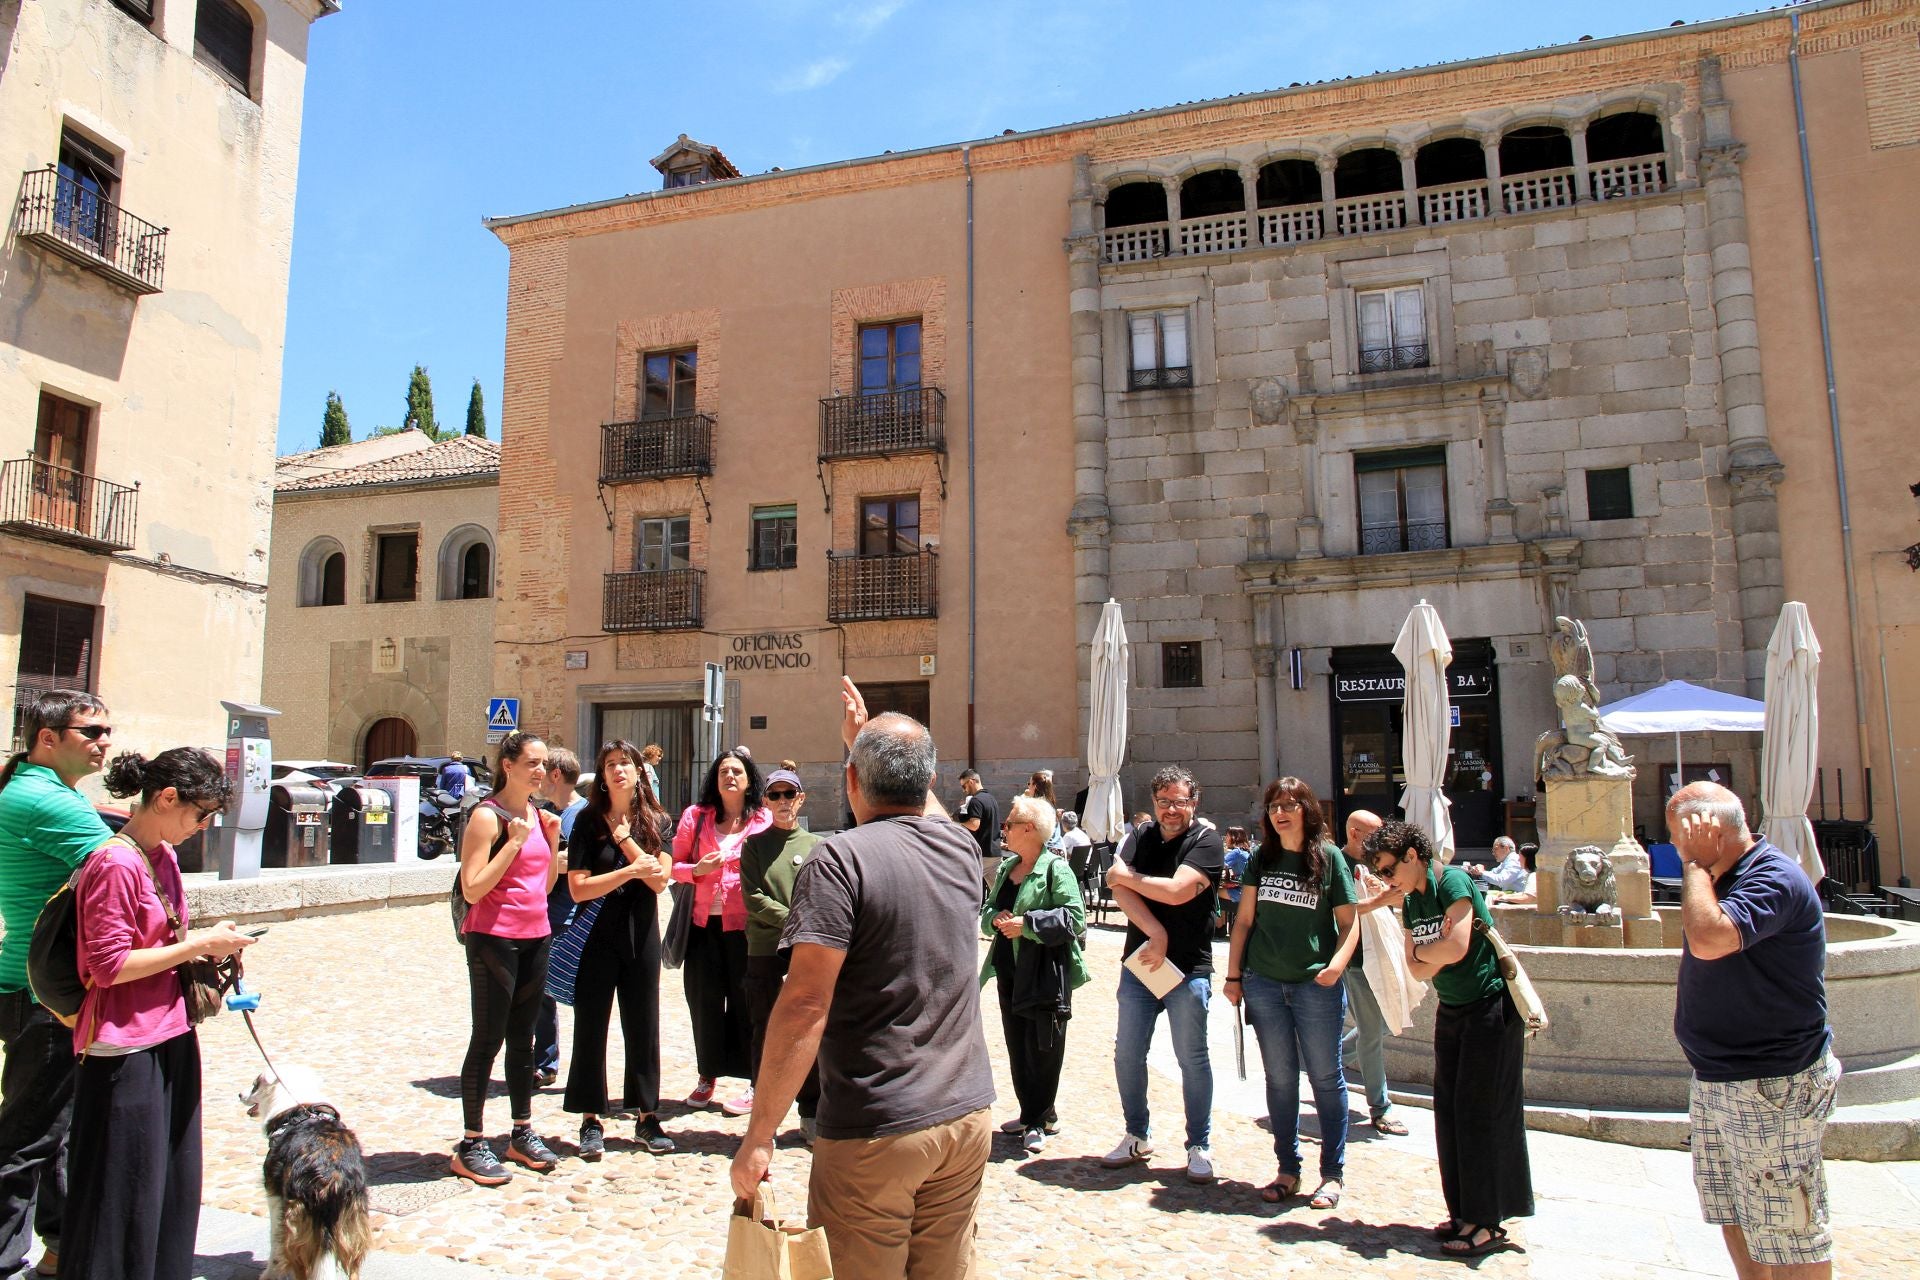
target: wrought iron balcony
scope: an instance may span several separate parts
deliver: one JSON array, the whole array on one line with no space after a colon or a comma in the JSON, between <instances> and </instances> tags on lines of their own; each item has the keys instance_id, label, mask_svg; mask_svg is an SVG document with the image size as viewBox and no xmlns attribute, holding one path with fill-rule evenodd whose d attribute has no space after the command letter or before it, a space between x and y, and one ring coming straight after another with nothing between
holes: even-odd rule
<instances>
[{"instance_id":1,"label":"wrought iron balcony","mask_svg":"<svg viewBox=\"0 0 1920 1280\"><path fill-rule=\"evenodd\" d=\"M944 395L938 388L924 387L905 390L822 398L820 458L825 459L944 451Z\"/></svg>"},{"instance_id":2,"label":"wrought iron balcony","mask_svg":"<svg viewBox=\"0 0 1920 1280\"><path fill-rule=\"evenodd\" d=\"M1374 373L1427 367L1430 362L1430 349L1427 343L1416 343L1366 348L1359 350L1359 372L1364 373Z\"/></svg>"},{"instance_id":3,"label":"wrought iron balcony","mask_svg":"<svg viewBox=\"0 0 1920 1280\"><path fill-rule=\"evenodd\" d=\"M1129 390L1189 388L1193 386L1191 366L1179 366L1130 370Z\"/></svg>"},{"instance_id":4,"label":"wrought iron balcony","mask_svg":"<svg viewBox=\"0 0 1920 1280\"><path fill-rule=\"evenodd\" d=\"M937 571L938 553L929 549L903 555L859 556L850 554L830 555L828 619L839 622L937 617Z\"/></svg>"},{"instance_id":5,"label":"wrought iron balcony","mask_svg":"<svg viewBox=\"0 0 1920 1280\"><path fill-rule=\"evenodd\" d=\"M1368 555L1445 549L1449 544L1447 523L1442 521L1409 521L1404 523L1361 528L1361 553Z\"/></svg>"},{"instance_id":6,"label":"wrought iron balcony","mask_svg":"<svg viewBox=\"0 0 1920 1280\"><path fill-rule=\"evenodd\" d=\"M21 238L61 254L137 295L161 292L168 229L147 223L52 167L24 173L16 219L16 231Z\"/></svg>"},{"instance_id":7,"label":"wrought iron balcony","mask_svg":"<svg viewBox=\"0 0 1920 1280\"><path fill-rule=\"evenodd\" d=\"M134 548L137 523L138 486L123 486L30 456L0 464L0 530L63 543L94 551L128 551Z\"/></svg>"},{"instance_id":8,"label":"wrought iron balcony","mask_svg":"<svg viewBox=\"0 0 1920 1280\"><path fill-rule=\"evenodd\" d=\"M704 571L693 569L606 573L603 596L603 629L610 633L643 631L700 629L703 621Z\"/></svg>"},{"instance_id":9,"label":"wrought iron balcony","mask_svg":"<svg viewBox=\"0 0 1920 1280\"><path fill-rule=\"evenodd\" d=\"M692 414L665 419L610 423L603 426L600 478L605 485L648 479L713 474L712 444L714 421L710 415Z\"/></svg>"}]
</instances>

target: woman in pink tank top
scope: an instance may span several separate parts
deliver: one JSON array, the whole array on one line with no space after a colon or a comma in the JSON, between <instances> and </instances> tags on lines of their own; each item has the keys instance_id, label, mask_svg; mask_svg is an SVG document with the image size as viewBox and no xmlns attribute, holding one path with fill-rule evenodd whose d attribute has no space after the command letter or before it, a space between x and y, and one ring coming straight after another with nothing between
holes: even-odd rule
<instances>
[{"instance_id":1,"label":"woman in pink tank top","mask_svg":"<svg viewBox=\"0 0 1920 1280\"><path fill-rule=\"evenodd\" d=\"M499 752L498 790L469 815L461 841L460 885L470 907L463 926L474 1024L461 1075L464 1134L450 1161L453 1173L487 1186L504 1184L511 1176L482 1133L483 1105L494 1062L504 1043L512 1123L506 1158L542 1174L554 1168L558 1160L531 1125L534 1026L543 992L551 937L546 903L558 873L558 822L535 807L532 800L544 779L548 748L533 734L518 732L508 735Z\"/></svg>"}]
</instances>

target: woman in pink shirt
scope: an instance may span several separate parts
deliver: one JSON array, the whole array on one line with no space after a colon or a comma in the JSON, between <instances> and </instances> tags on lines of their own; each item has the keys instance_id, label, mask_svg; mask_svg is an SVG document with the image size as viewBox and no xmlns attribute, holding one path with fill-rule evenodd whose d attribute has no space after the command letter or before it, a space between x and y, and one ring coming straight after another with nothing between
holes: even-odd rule
<instances>
[{"instance_id":1,"label":"woman in pink shirt","mask_svg":"<svg viewBox=\"0 0 1920 1280\"><path fill-rule=\"evenodd\" d=\"M61 1242L60 1273L85 1280L186 1280L191 1275L202 1188L201 1065L197 1036L188 1018L176 966L199 957L225 958L252 943L231 921L187 934L184 884L173 846L203 828L227 803L232 789L220 763L204 750L174 747L150 761L135 753L120 754L106 771L106 790L115 797L141 797L123 830L85 861L77 888L80 967L90 987L75 1026L76 1076L67 1161L68 1193Z\"/></svg>"},{"instance_id":2,"label":"woman in pink shirt","mask_svg":"<svg viewBox=\"0 0 1920 1280\"><path fill-rule=\"evenodd\" d=\"M500 1185L512 1177L482 1133L483 1106L494 1063L504 1043L512 1125L506 1158L543 1174L556 1166L557 1158L531 1126L531 1104L534 1082L534 1027L543 994L551 934L546 900L558 877L559 824L532 804L546 775L547 747L531 733L514 732L501 745L496 791L469 815L461 841L460 884L469 908L463 927L470 984L472 1031L461 1075L464 1134L451 1159L452 1172L484 1186Z\"/></svg>"},{"instance_id":3,"label":"woman in pink shirt","mask_svg":"<svg viewBox=\"0 0 1920 1280\"><path fill-rule=\"evenodd\" d=\"M684 810L673 840L672 880L694 885L693 922L684 960L683 983L693 1030L699 1082L687 1099L688 1106L700 1109L711 1104L719 1076L752 1080L751 1027L745 997L747 911L740 881L740 850L745 838L771 826L771 812L762 805L763 779L744 747L720 756L709 769L698 802ZM753 1091L750 1083L743 1094L724 1103L727 1114L744 1115L752 1111Z\"/></svg>"}]
</instances>

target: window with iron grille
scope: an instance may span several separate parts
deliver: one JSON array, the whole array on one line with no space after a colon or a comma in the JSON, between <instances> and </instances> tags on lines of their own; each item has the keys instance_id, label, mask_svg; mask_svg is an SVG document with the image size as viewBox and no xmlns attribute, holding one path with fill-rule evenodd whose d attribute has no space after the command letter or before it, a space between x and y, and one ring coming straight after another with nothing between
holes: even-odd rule
<instances>
[{"instance_id":1,"label":"window with iron grille","mask_svg":"<svg viewBox=\"0 0 1920 1280\"><path fill-rule=\"evenodd\" d=\"M920 504L917 496L863 499L861 506L861 524L859 554L864 557L914 554L920 550Z\"/></svg>"},{"instance_id":2,"label":"window with iron grille","mask_svg":"<svg viewBox=\"0 0 1920 1280\"><path fill-rule=\"evenodd\" d=\"M115 234L113 212L119 181L119 157L107 148L69 127L62 129L58 155L58 169L61 180L57 185L53 215L55 224L70 239L80 241L97 253L108 254L113 246Z\"/></svg>"},{"instance_id":3,"label":"window with iron grille","mask_svg":"<svg viewBox=\"0 0 1920 1280\"><path fill-rule=\"evenodd\" d=\"M1130 390L1192 386L1192 376L1188 338L1188 317L1184 309L1132 313L1129 318L1130 366Z\"/></svg>"},{"instance_id":4,"label":"window with iron grille","mask_svg":"<svg viewBox=\"0 0 1920 1280\"><path fill-rule=\"evenodd\" d=\"M200 61L216 70L242 92L251 95L251 72L253 56L253 20L247 10L235 0L198 0L195 24L195 52Z\"/></svg>"},{"instance_id":5,"label":"window with iron grille","mask_svg":"<svg viewBox=\"0 0 1920 1280\"><path fill-rule=\"evenodd\" d=\"M1424 291L1419 285L1357 292L1355 298L1359 326L1358 365L1361 374L1426 367L1431 363L1424 306Z\"/></svg>"},{"instance_id":6,"label":"window with iron grille","mask_svg":"<svg viewBox=\"0 0 1920 1280\"><path fill-rule=\"evenodd\" d=\"M1162 687L1167 688L1198 688L1203 686L1201 646L1198 642L1168 642L1161 645L1162 669Z\"/></svg>"},{"instance_id":7,"label":"window with iron grille","mask_svg":"<svg viewBox=\"0 0 1920 1280\"><path fill-rule=\"evenodd\" d=\"M657 420L690 415L696 411L697 373L697 348L649 353L643 358L641 420Z\"/></svg>"},{"instance_id":8,"label":"window with iron grille","mask_svg":"<svg viewBox=\"0 0 1920 1280\"><path fill-rule=\"evenodd\" d=\"M399 602L415 600L417 595L418 532L377 534L375 550L375 602Z\"/></svg>"},{"instance_id":9,"label":"window with iron grille","mask_svg":"<svg viewBox=\"0 0 1920 1280\"><path fill-rule=\"evenodd\" d=\"M797 506L791 505L754 508L751 517L750 569L757 571L791 569L797 566Z\"/></svg>"},{"instance_id":10,"label":"window with iron grille","mask_svg":"<svg viewBox=\"0 0 1920 1280\"><path fill-rule=\"evenodd\" d=\"M1633 518L1634 512L1629 468L1617 468L1590 470L1586 472L1588 518L1595 521Z\"/></svg>"},{"instance_id":11,"label":"window with iron grille","mask_svg":"<svg viewBox=\"0 0 1920 1280\"><path fill-rule=\"evenodd\" d=\"M642 572L661 572L690 568L690 518L687 514L667 517L643 518L637 522L635 569Z\"/></svg>"},{"instance_id":12,"label":"window with iron grille","mask_svg":"<svg viewBox=\"0 0 1920 1280\"><path fill-rule=\"evenodd\" d=\"M921 348L922 327L919 318L895 322L863 326L859 331L860 391L864 396L919 389L922 377Z\"/></svg>"},{"instance_id":13,"label":"window with iron grille","mask_svg":"<svg viewBox=\"0 0 1920 1280\"><path fill-rule=\"evenodd\" d=\"M19 744L22 714L30 697L41 692L58 690L85 691L92 690L92 648L95 636L96 610L93 606L27 595L23 603L15 694L14 743Z\"/></svg>"},{"instance_id":14,"label":"window with iron grille","mask_svg":"<svg viewBox=\"0 0 1920 1280\"><path fill-rule=\"evenodd\" d=\"M1439 549L1448 547L1445 450L1436 448L1355 455L1359 498L1361 554L1376 554Z\"/></svg>"}]
</instances>

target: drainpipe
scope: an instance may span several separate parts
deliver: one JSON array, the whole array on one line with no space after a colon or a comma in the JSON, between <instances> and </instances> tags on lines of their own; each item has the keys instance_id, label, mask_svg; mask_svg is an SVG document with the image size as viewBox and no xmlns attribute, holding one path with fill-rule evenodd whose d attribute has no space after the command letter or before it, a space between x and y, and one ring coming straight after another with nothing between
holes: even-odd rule
<instances>
[{"instance_id":1,"label":"drainpipe","mask_svg":"<svg viewBox=\"0 0 1920 1280\"><path fill-rule=\"evenodd\" d=\"M966 346L965 369L966 398L967 508L968 549L967 562L967 677L966 756L969 768L975 767L975 721L977 657L977 522L975 444L975 247L974 182L971 166L971 146L962 147L966 199Z\"/></svg>"},{"instance_id":2,"label":"drainpipe","mask_svg":"<svg viewBox=\"0 0 1920 1280\"><path fill-rule=\"evenodd\" d=\"M1818 313L1835 472L1843 556L1858 753L1863 770L1869 768L1865 678L1859 645L1860 619L1847 478L1828 301L1799 60L1800 18L1798 12L1790 14L1791 32L1788 59L1795 112L1799 154L1810 239L1812 265ZM1890 758L1889 765L1897 770L1897 762ZM1904 870L1904 848L1901 852Z\"/></svg>"}]
</instances>

